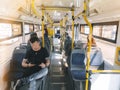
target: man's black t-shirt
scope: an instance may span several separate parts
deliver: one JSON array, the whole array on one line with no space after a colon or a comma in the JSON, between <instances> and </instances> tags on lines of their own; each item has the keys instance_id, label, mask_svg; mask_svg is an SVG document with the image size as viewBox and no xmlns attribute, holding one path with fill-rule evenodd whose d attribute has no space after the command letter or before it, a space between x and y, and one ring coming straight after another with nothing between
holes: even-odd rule
<instances>
[{"instance_id":1,"label":"man's black t-shirt","mask_svg":"<svg viewBox=\"0 0 120 90\"><path fill-rule=\"evenodd\" d=\"M27 51L25 58L26 59L28 60L28 63L31 63L36 65L30 68L25 69L28 71L24 73L27 73L29 75L34 73L40 70L42 68L39 66L38 65L42 63L46 63L46 62L45 58L49 57L49 55L46 49L42 47L41 48L41 49L37 51L35 51L31 49Z\"/></svg>"}]
</instances>

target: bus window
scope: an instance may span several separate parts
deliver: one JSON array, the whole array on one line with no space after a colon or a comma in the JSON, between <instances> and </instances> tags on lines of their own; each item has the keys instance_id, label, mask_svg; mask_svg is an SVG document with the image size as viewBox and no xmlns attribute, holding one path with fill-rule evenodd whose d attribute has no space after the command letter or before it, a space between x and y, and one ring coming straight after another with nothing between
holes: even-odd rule
<instances>
[{"instance_id":1,"label":"bus window","mask_svg":"<svg viewBox=\"0 0 120 90\"><path fill-rule=\"evenodd\" d=\"M81 28L81 33L88 34L89 34L89 26L85 25L82 25Z\"/></svg>"},{"instance_id":2,"label":"bus window","mask_svg":"<svg viewBox=\"0 0 120 90\"><path fill-rule=\"evenodd\" d=\"M7 23L0 23L0 39L3 39L8 38L12 36L12 28L11 24Z\"/></svg>"},{"instance_id":3,"label":"bus window","mask_svg":"<svg viewBox=\"0 0 120 90\"><path fill-rule=\"evenodd\" d=\"M21 35L22 34L21 25L22 24L12 24L12 26L13 34L12 32L13 36Z\"/></svg>"},{"instance_id":4,"label":"bus window","mask_svg":"<svg viewBox=\"0 0 120 90\"><path fill-rule=\"evenodd\" d=\"M103 27L102 36L103 38L107 38L113 40L115 40L116 37L117 27L116 25L104 25Z\"/></svg>"},{"instance_id":5,"label":"bus window","mask_svg":"<svg viewBox=\"0 0 120 90\"><path fill-rule=\"evenodd\" d=\"M97 26L99 25L93 27L93 34L94 36L98 36L98 37L102 36L102 26Z\"/></svg>"},{"instance_id":6,"label":"bus window","mask_svg":"<svg viewBox=\"0 0 120 90\"><path fill-rule=\"evenodd\" d=\"M25 34L30 33L29 25L27 24L25 26L24 24L24 29L25 31L24 30Z\"/></svg>"}]
</instances>

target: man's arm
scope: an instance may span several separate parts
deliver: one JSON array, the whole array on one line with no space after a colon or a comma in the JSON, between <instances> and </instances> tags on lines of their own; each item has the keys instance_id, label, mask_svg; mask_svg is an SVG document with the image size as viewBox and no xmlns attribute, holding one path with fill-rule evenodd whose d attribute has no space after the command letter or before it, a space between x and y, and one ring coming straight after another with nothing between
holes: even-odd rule
<instances>
[{"instance_id":1,"label":"man's arm","mask_svg":"<svg viewBox=\"0 0 120 90\"><path fill-rule=\"evenodd\" d=\"M27 59L23 59L22 64L22 66L28 68L26 67L31 67L35 66L35 64L27 63L28 62Z\"/></svg>"},{"instance_id":2,"label":"man's arm","mask_svg":"<svg viewBox=\"0 0 120 90\"><path fill-rule=\"evenodd\" d=\"M27 60L28 59L23 59L22 64L23 67L28 67Z\"/></svg>"},{"instance_id":3,"label":"man's arm","mask_svg":"<svg viewBox=\"0 0 120 90\"><path fill-rule=\"evenodd\" d=\"M46 58L46 63L44 64L48 67L50 65L50 61L49 58Z\"/></svg>"},{"instance_id":4,"label":"man's arm","mask_svg":"<svg viewBox=\"0 0 120 90\"><path fill-rule=\"evenodd\" d=\"M46 60L46 63L41 63L39 66L42 68L48 67L50 65L50 61L47 57L45 60Z\"/></svg>"}]
</instances>

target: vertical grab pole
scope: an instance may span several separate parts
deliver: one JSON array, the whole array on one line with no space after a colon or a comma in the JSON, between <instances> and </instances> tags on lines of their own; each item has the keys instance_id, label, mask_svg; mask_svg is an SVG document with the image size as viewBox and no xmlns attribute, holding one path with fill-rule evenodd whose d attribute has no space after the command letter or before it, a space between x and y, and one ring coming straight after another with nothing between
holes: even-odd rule
<instances>
[{"instance_id":1,"label":"vertical grab pole","mask_svg":"<svg viewBox=\"0 0 120 90\"><path fill-rule=\"evenodd\" d=\"M44 9L42 9L42 44L43 48L45 44L44 41Z\"/></svg>"},{"instance_id":2,"label":"vertical grab pole","mask_svg":"<svg viewBox=\"0 0 120 90\"><path fill-rule=\"evenodd\" d=\"M74 5L71 11L72 11L72 50L74 47Z\"/></svg>"},{"instance_id":3,"label":"vertical grab pole","mask_svg":"<svg viewBox=\"0 0 120 90\"><path fill-rule=\"evenodd\" d=\"M89 75L89 71L90 63L90 56L91 46L92 32L92 26L90 22L88 20L86 15L87 7L86 0L84 0L84 12L83 17L85 21L88 25L90 29L89 35L88 39L89 39L87 53L87 57L86 70L86 79L85 90L88 90L89 82L88 84L89 80L88 82Z\"/></svg>"}]
</instances>

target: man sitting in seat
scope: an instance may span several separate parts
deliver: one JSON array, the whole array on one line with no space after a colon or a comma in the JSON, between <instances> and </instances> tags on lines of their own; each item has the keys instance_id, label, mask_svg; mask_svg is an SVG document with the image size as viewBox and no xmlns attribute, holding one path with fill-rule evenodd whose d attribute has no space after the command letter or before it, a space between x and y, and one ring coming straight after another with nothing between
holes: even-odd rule
<instances>
[{"instance_id":1,"label":"man sitting in seat","mask_svg":"<svg viewBox=\"0 0 120 90\"><path fill-rule=\"evenodd\" d=\"M49 55L46 49L40 46L39 39L36 37L34 37L30 39L30 44L32 48L26 53L25 59L23 59L22 64L22 66L26 68L30 68L30 70L29 75L34 73L38 71L42 68L47 67L45 66L49 66L50 62L48 58L49 56Z\"/></svg>"},{"instance_id":2,"label":"man sitting in seat","mask_svg":"<svg viewBox=\"0 0 120 90\"><path fill-rule=\"evenodd\" d=\"M36 37L34 37L30 39L30 44L32 48L31 49L27 51L26 55L22 62L22 65L25 69L24 77L33 77L31 78L27 78L30 79L37 79L35 78L40 79L38 78L42 76L39 76L41 72L42 69L49 66L50 62L49 57L48 59L49 55L46 49L42 47L41 46L39 42L39 39ZM15 85L15 89L16 87L18 85ZM26 80L29 81L31 80Z\"/></svg>"}]
</instances>

